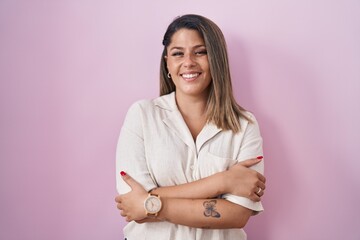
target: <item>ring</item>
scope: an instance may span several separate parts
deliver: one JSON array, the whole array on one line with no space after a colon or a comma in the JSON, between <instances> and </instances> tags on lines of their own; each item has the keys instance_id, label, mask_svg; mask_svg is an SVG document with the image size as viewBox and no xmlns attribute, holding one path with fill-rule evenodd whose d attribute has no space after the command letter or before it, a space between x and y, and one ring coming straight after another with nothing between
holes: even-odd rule
<instances>
[{"instance_id":1,"label":"ring","mask_svg":"<svg viewBox=\"0 0 360 240\"><path fill-rule=\"evenodd\" d=\"M260 193L262 189L259 187L259 190L255 193L258 194Z\"/></svg>"}]
</instances>

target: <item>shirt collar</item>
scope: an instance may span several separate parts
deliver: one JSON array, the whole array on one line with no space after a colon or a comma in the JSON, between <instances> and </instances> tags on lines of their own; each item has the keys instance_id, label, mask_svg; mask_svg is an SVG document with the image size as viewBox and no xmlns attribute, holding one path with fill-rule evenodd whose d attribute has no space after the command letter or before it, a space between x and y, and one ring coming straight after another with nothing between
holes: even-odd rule
<instances>
[{"instance_id":1,"label":"shirt collar","mask_svg":"<svg viewBox=\"0 0 360 240\"><path fill-rule=\"evenodd\" d=\"M222 130L212 123L207 123L202 130L198 136L195 143L187 126L181 115L180 111L178 109L176 102L175 96L175 92L162 96L154 100L154 104L159 107L163 109L171 111L173 113L163 119L163 122L174 131L175 131L178 136L191 148L195 151L199 152L204 143L213 137Z\"/></svg>"}]
</instances>

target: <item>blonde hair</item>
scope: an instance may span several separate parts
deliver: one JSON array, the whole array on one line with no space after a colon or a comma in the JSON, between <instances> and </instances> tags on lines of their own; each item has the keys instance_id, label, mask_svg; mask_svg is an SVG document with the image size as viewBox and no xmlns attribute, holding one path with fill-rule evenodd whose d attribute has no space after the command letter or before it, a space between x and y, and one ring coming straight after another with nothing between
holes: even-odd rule
<instances>
[{"instance_id":1,"label":"blonde hair","mask_svg":"<svg viewBox=\"0 0 360 240\"><path fill-rule=\"evenodd\" d=\"M171 39L174 33L183 28L187 29L196 30L201 35L205 42L212 80L210 86L209 95L207 105L207 121L213 123L219 128L226 130L231 130L238 133L241 129L240 122L240 118L244 118L250 122L253 122L244 114L245 109L238 105L233 95L229 65L225 39L219 27L212 21L202 16L192 14L188 14L177 18L169 25L163 39L164 49L161 57L160 72L160 96L165 95L177 90L171 78L167 77L168 71L165 59L167 52L167 48L171 42Z\"/></svg>"}]
</instances>

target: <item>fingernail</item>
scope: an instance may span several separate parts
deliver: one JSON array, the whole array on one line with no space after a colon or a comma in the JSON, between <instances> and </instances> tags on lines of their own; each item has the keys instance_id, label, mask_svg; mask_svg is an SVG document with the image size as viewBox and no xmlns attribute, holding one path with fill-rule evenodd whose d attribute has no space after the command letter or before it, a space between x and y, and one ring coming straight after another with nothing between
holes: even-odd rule
<instances>
[{"instance_id":1,"label":"fingernail","mask_svg":"<svg viewBox=\"0 0 360 240\"><path fill-rule=\"evenodd\" d=\"M262 158L263 160L263 156L258 156L257 159L261 160Z\"/></svg>"},{"instance_id":2,"label":"fingernail","mask_svg":"<svg viewBox=\"0 0 360 240\"><path fill-rule=\"evenodd\" d=\"M121 176L125 176L127 174L123 171L120 172Z\"/></svg>"}]
</instances>

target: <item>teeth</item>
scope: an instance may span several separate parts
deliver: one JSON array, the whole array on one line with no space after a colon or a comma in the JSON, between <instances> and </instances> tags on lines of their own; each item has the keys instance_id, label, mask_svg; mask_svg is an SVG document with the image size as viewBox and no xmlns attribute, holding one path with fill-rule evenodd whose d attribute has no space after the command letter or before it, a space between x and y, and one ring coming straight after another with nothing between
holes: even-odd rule
<instances>
[{"instance_id":1,"label":"teeth","mask_svg":"<svg viewBox=\"0 0 360 240\"><path fill-rule=\"evenodd\" d=\"M190 78L188 79L193 78L194 78L198 76L199 74L200 73L195 73L193 74L183 74L182 76L185 78Z\"/></svg>"}]
</instances>

